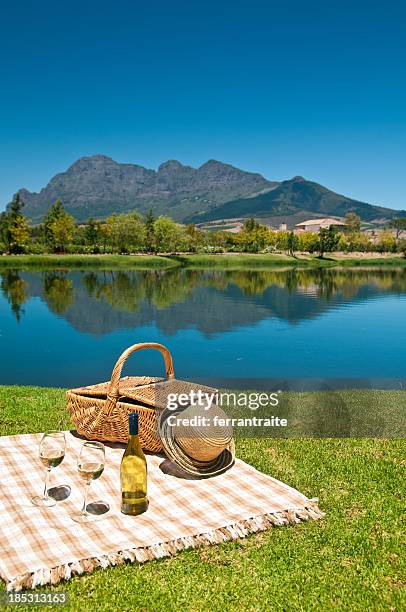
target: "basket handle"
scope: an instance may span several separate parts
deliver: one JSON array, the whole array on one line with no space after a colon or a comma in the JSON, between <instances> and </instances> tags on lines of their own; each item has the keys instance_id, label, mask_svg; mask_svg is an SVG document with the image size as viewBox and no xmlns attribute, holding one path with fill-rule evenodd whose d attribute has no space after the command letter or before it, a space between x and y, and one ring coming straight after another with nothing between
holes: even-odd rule
<instances>
[{"instance_id":1,"label":"basket handle","mask_svg":"<svg viewBox=\"0 0 406 612\"><path fill-rule=\"evenodd\" d=\"M107 396L107 402L115 403L120 396L119 391L119 383L123 366L126 361L134 352L145 349L154 349L159 351L162 355L165 363L166 377L168 379L174 379L174 369L171 355L168 349L164 346L158 343L149 342L151 343L142 343L136 344L130 347L123 352L117 361L113 369Z\"/></svg>"}]
</instances>

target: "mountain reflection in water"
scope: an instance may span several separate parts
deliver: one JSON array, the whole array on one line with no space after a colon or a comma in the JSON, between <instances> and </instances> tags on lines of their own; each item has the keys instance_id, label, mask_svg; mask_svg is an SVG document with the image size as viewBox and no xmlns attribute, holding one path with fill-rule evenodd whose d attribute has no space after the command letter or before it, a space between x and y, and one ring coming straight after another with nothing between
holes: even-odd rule
<instances>
[{"instance_id":1,"label":"mountain reflection in water","mask_svg":"<svg viewBox=\"0 0 406 612\"><path fill-rule=\"evenodd\" d=\"M402 270L338 270L334 269L249 271L201 270L173 270L125 271L79 271L53 270L27 271L5 270L0 273L2 349L13 352L9 345L21 332L29 336L34 325L42 325L46 343L47 322L51 322L54 330L57 320L66 322L64 329L58 327L61 343L73 342L74 333L84 336L102 337L121 333L132 342L149 339L176 344L175 337L192 329L195 335L189 347L198 347L206 362L211 359L214 350L222 352L225 358L232 358L234 350L236 360L245 358L246 377L259 371L265 372L264 361L277 359L268 353L258 354L266 338L268 347L280 344L278 333L284 331L292 351L301 326L315 322L310 341L315 343L315 350L323 344L332 352L341 350L333 320L328 331L324 325L330 315L345 311L346 320L336 321L335 325L355 326L351 312L358 306L367 306L370 316L362 319L377 330L388 317L386 299L404 300L406 295L406 273ZM404 319L393 323L393 334L398 329L396 340L404 334ZM251 342L257 344L255 356L251 355L248 366L246 356ZM115 343L108 358L110 364L115 354ZM326 344L325 333L331 333L331 344ZM383 310L373 310L373 303L380 303ZM151 329L151 337L145 337L145 328ZM185 375L193 374L198 368L191 368ZM4 315L7 311L13 315L5 321ZM215 350L211 341L221 342ZM261 338L254 332L261 326ZM230 338L233 333L238 335L233 343ZM40 308L41 321L35 321ZM396 307L396 314L388 314L396 319L399 311ZM286 375L296 370L287 367ZM124 338L120 345L124 350L126 342ZM395 341L388 333L387 342ZM351 375L345 368L340 374ZM357 351L354 337L353 353ZM138 337L138 330L142 330L142 338ZM312 359L311 347L307 359ZM285 358L287 365L293 360ZM213 367L219 367L214 359ZM300 346L306 341L303 336Z\"/></svg>"},{"instance_id":2,"label":"mountain reflection in water","mask_svg":"<svg viewBox=\"0 0 406 612\"><path fill-rule=\"evenodd\" d=\"M63 317L76 329L82 333L103 334L125 327L135 327L156 321L158 328L169 335L191 326L208 335L224 332L240 326L249 325L270 317L276 317L292 324L321 315L331 309L380 296L406 293L406 273L401 270L377 271L340 271L321 269L317 270L251 271L200 271L182 270L160 271L58 271L26 272L8 270L0 274L2 291L18 321L23 316L24 306L31 298L38 297L47 304L50 312Z\"/></svg>"}]
</instances>

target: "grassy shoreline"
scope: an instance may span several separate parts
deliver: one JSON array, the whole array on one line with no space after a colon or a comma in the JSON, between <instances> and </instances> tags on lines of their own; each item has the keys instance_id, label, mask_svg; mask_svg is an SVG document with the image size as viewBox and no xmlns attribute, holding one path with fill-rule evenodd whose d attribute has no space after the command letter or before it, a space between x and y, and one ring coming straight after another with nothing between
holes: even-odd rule
<instances>
[{"instance_id":1,"label":"grassy shoreline","mask_svg":"<svg viewBox=\"0 0 406 612\"><path fill-rule=\"evenodd\" d=\"M285 266L298 268L365 267L395 267L402 268L406 267L406 258L394 255L360 256L335 255L319 258L313 255L301 255L294 257L282 254L196 254L174 255L19 255L0 256L0 268L13 268L17 269L32 268L53 268L57 267L72 268L92 268L165 269L178 267L207 269L212 268L242 269L240 268L260 269Z\"/></svg>"},{"instance_id":2,"label":"grassy shoreline","mask_svg":"<svg viewBox=\"0 0 406 612\"><path fill-rule=\"evenodd\" d=\"M357 612L368 610L402 610L406 605L405 581L406 567L403 553L405 480L404 473L405 439L308 439L241 439L236 440L238 456L260 470L297 488L309 497L318 496L326 518L321 521L274 529L224 544L185 551L173 557L149 562L144 565L127 564L94 572L51 587L38 587L37 591L68 592L70 600L66 610L95 609L108 612L112 609L170 611L182 608L199 612L242 609L249 611L268 610L270 601L274 610L310 611L350 610ZM71 428L66 407L64 390L51 388L0 386L0 435L51 429ZM374 392L383 396L392 392ZM0 591L6 587L0 580ZM28 611L31 607L19 606Z\"/></svg>"}]
</instances>

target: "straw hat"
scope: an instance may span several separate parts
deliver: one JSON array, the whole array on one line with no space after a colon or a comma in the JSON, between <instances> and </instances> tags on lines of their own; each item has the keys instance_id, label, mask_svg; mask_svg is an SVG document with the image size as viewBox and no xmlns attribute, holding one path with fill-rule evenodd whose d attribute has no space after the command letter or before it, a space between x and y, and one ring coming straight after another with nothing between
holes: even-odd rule
<instances>
[{"instance_id":1,"label":"straw hat","mask_svg":"<svg viewBox=\"0 0 406 612\"><path fill-rule=\"evenodd\" d=\"M187 473L203 477L213 476L224 472L234 464L235 456L235 449L232 428L223 422L227 417L223 410L216 405L212 405L208 410L200 406L190 406L173 410L166 409L162 412L159 423L159 433L163 447L169 459L182 468Z\"/></svg>"}]
</instances>

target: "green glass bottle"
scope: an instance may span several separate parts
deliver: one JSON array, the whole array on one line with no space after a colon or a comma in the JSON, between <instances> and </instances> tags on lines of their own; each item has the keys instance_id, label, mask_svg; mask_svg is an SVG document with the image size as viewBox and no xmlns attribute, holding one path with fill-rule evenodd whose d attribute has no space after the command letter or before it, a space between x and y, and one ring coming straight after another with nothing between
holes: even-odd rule
<instances>
[{"instance_id":1,"label":"green glass bottle","mask_svg":"<svg viewBox=\"0 0 406 612\"><path fill-rule=\"evenodd\" d=\"M147 490L147 465L145 456L142 450L138 434L138 414L134 413L129 413L129 439L121 463L120 474L122 499L121 508L121 512L127 515L139 515L146 511L148 507Z\"/></svg>"}]
</instances>

